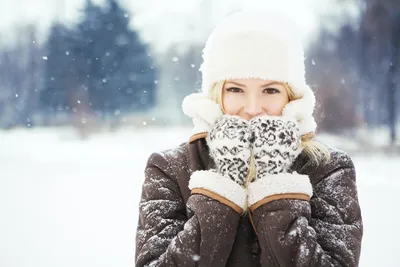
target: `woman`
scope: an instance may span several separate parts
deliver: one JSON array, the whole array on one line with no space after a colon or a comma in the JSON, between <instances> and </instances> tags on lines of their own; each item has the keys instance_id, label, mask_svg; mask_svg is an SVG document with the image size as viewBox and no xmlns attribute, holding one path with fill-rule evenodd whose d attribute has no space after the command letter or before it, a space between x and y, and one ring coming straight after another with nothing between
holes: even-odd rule
<instances>
[{"instance_id":1,"label":"woman","mask_svg":"<svg viewBox=\"0 0 400 267\"><path fill-rule=\"evenodd\" d=\"M214 29L207 42L203 52L202 77L202 92L185 97L182 110L193 119L194 131L189 141L174 149L151 155L147 164L140 207L140 215L136 241L136 266L303 266L358 266L360 254L363 229L355 179L355 170L351 159L344 153L327 147L315 140L316 125L313 116L315 96L305 81L303 48L294 28L288 21L276 15L260 16L255 13L238 12L228 17Z\"/></svg>"}]
</instances>

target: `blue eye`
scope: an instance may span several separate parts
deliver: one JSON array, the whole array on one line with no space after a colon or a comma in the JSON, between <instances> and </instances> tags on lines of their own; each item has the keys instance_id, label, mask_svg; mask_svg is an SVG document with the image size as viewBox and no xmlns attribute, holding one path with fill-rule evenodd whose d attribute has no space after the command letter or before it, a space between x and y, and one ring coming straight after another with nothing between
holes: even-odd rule
<instances>
[{"instance_id":1,"label":"blue eye","mask_svg":"<svg viewBox=\"0 0 400 267\"><path fill-rule=\"evenodd\" d=\"M238 93L243 92L243 90L239 88L235 87L229 87L231 88L227 88L226 91L231 92Z\"/></svg>"},{"instance_id":2,"label":"blue eye","mask_svg":"<svg viewBox=\"0 0 400 267\"><path fill-rule=\"evenodd\" d=\"M273 94L280 93L280 90L279 90L275 88L268 88L264 89L264 93L265 92L269 94Z\"/></svg>"}]
</instances>

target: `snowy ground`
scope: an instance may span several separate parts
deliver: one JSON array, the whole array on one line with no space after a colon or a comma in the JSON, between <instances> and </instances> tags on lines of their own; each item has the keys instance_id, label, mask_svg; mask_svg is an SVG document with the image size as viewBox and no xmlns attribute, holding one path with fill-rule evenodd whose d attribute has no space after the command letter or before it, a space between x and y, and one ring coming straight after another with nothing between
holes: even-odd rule
<instances>
[{"instance_id":1,"label":"snowy ground","mask_svg":"<svg viewBox=\"0 0 400 267\"><path fill-rule=\"evenodd\" d=\"M144 165L150 153L177 145L188 137L189 129L145 130L127 129L111 135L98 135L87 141L75 140L73 133L67 130L44 130L36 129L31 131L21 130L10 132L0 132L0 267L64 267L76 266L93 267L102 266L129 267L134 266L134 239L138 213L137 206L140 195ZM375 154L353 157L357 169L360 200L362 207L365 229L361 267L395 267L399 266L397 253L400 249L400 232L395 227L400 217L397 213L398 208L396 195L400 189L400 180L395 167L400 165L400 158Z\"/></svg>"}]
</instances>

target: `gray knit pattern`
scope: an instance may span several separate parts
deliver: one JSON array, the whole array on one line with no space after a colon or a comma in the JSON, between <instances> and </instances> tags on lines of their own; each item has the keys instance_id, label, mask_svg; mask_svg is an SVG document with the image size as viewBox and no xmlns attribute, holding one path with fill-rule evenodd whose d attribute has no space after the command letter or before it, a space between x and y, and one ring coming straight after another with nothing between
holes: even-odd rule
<instances>
[{"instance_id":1,"label":"gray knit pattern","mask_svg":"<svg viewBox=\"0 0 400 267\"><path fill-rule=\"evenodd\" d=\"M255 140L252 143L252 148L255 160L256 170L256 179L260 179L268 175L287 172L294 161L301 151L301 138L298 125L296 121L282 117L268 116L253 118L250 122L250 127Z\"/></svg>"},{"instance_id":2,"label":"gray knit pattern","mask_svg":"<svg viewBox=\"0 0 400 267\"><path fill-rule=\"evenodd\" d=\"M210 154L214 160L216 165L216 171L225 177L230 179L243 187L248 174L251 151L251 139L252 135L250 129L248 121L236 116L224 115L218 119L212 127L207 138L208 145L210 149Z\"/></svg>"}]
</instances>

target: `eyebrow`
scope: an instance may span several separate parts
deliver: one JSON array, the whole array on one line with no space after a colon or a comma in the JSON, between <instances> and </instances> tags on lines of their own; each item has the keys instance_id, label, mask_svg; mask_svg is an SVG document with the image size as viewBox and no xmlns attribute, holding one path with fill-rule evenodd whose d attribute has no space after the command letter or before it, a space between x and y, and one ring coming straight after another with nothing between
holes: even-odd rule
<instances>
[{"instance_id":1,"label":"eyebrow","mask_svg":"<svg viewBox=\"0 0 400 267\"><path fill-rule=\"evenodd\" d=\"M227 81L226 84L232 84L243 87L247 87L247 86L240 83L239 83L232 81ZM279 82L273 81L272 82L262 85L260 85L260 87L264 87L269 86L275 84L279 84Z\"/></svg>"}]
</instances>

